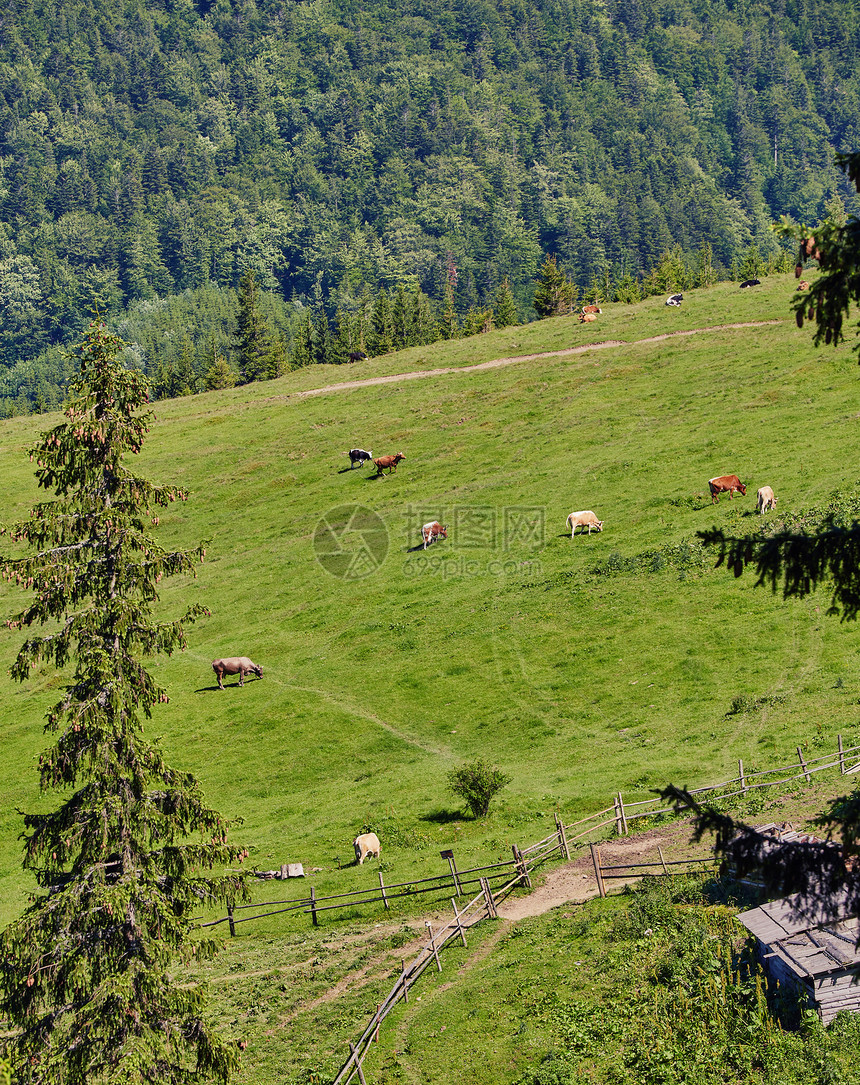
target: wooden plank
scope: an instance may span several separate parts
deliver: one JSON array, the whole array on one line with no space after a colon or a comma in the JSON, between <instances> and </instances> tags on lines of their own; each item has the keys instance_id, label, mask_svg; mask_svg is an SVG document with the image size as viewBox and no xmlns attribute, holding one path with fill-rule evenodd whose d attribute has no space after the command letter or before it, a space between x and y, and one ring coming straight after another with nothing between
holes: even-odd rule
<instances>
[{"instance_id":1,"label":"wooden plank","mask_svg":"<svg viewBox=\"0 0 860 1085\"><path fill-rule=\"evenodd\" d=\"M741 791L745 793L747 789L744 774L743 760L739 758L738 762L739 770L739 780L741 787Z\"/></svg>"},{"instance_id":2,"label":"wooden plank","mask_svg":"<svg viewBox=\"0 0 860 1085\"><path fill-rule=\"evenodd\" d=\"M382 897L383 902L386 910L389 910L389 904L383 879L383 875L381 871L378 871L378 876L380 885L380 889Z\"/></svg>"},{"instance_id":3,"label":"wooden plank","mask_svg":"<svg viewBox=\"0 0 860 1085\"><path fill-rule=\"evenodd\" d=\"M838 756L840 768L840 772L843 776L845 773L845 760L844 756L842 735L838 733L837 738Z\"/></svg>"},{"instance_id":4,"label":"wooden plank","mask_svg":"<svg viewBox=\"0 0 860 1085\"><path fill-rule=\"evenodd\" d=\"M438 971L442 972L442 967L436 943L434 939L432 925L430 921L425 921L425 925L428 931L430 948L435 958Z\"/></svg>"},{"instance_id":5,"label":"wooden plank","mask_svg":"<svg viewBox=\"0 0 860 1085\"><path fill-rule=\"evenodd\" d=\"M808 769L799 744L796 748L802 771L805 776L808 783L811 783L811 776Z\"/></svg>"},{"instance_id":6,"label":"wooden plank","mask_svg":"<svg viewBox=\"0 0 860 1085\"><path fill-rule=\"evenodd\" d=\"M559 846L564 859L570 861L570 852L565 832L565 827L557 812L554 815L559 841Z\"/></svg>"},{"instance_id":7,"label":"wooden plank","mask_svg":"<svg viewBox=\"0 0 860 1085\"><path fill-rule=\"evenodd\" d=\"M236 933L235 928L235 923L233 909L232 905L227 905L227 915L231 937L235 937Z\"/></svg>"},{"instance_id":8,"label":"wooden plank","mask_svg":"<svg viewBox=\"0 0 860 1085\"><path fill-rule=\"evenodd\" d=\"M600 895L602 897L606 897L606 892L601 871L599 850L598 846L591 844L590 846L594 869Z\"/></svg>"},{"instance_id":9,"label":"wooden plank","mask_svg":"<svg viewBox=\"0 0 860 1085\"><path fill-rule=\"evenodd\" d=\"M318 926L318 920L316 904L315 887L311 886L311 904L312 922L314 926Z\"/></svg>"},{"instance_id":10,"label":"wooden plank","mask_svg":"<svg viewBox=\"0 0 860 1085\"><path fill-rule=\"evenodd\" d=\"M661 846L658 845L658 852L662 866L664 874L668 874L669 873L668 869L662 850Z\"/></svg>"},{"instance_id":11,"label":"wooden plank","mask_svg":"<svg viewBox=\"0 0 860 1085\"><path fill-rule=\"evenodd\" d=\"M451 898L452 906L455 914L457 927L460 937L461 937L463 946L466 947L467 943L461 919L461 915L458 911L456 902L456 898Z\"/></svg>"}]
</instances>

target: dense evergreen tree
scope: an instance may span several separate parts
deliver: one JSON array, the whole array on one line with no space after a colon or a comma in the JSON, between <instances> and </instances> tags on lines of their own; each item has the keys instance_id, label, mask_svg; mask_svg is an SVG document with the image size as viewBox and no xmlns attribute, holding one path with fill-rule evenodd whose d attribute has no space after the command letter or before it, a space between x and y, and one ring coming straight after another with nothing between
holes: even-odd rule
<instances>
[{"instance_id":1,"label":"dense evergreen tree","mask_svg":"<svg viewBox=\"0 0 860 1085\"><path fill-rule=\"evenodd\" d=\"M119 363L122 342L96 319L77 351L80 374L63 422L45 434L34 449L39 485L57 496L36 506L29 520L11 527L10 536L33 550L28 556L4 558L3 575L33 592L32 602L11 622L12 628L49 627L24 641L12 669L13 679L24 680L37 665L75 666L58 703L48 712L46 730L57 739L38 761L42 790L60 792L60 805L51 812L25 815L25 866L34 872L39 887L25 913L0 934L0 1010L14 1030L7 1038L16 1084L47 1085L226 1082L236 1064L236 1049L206 1023L201 988L174 981L175 965L211 953L213 946L197 937L191 921L204 901L233 900L243 887L238 876L208 877L199 871L241 860L245 853L227 842L228 822L205 805L196 779L167 765L158 746L143 735L142 720L169 697L143 666L142 656L185 647L185 626L206 612L195 603L178 620L155 622L151 612L162 577L192 572L204 550L164 551L146 531L155 510L185 496L179 488L154 484L128 470L126 456L139 452L150 421L144 377Z\"/></svg>"},{"instance_id":2,"label":"dense evergreen tree","mask_svg":"<svg viewBox=\"0 0 860 1085\"><path fill-rule=\"evenodd\" d=\"M253 271L247 271L240 280L237 297L238 311L236 319L235 358L242 383L271 379L284 371L285 363L280 344L276 341L261 307L259 288Z\"/></svg>"},{"instance_id":3,"label":"dense evergreen tree","mask_svg":"<svg viewBox=\"0 0 860 1085\"><path fill-rule=\"evenodd\" d=\"M493 308L493 317L496 327L503 328L516 324L518 320L516 304L509 281L506 277L496 290Z\"/></svg>"},{"instance_id":4,"label":"dense evergreen tree","mask_svg":"<svg viewBox=\"0 0 860 1085\"><path fill-rule=\"evenodd\" d=\"M578 292L576 286L557 265L557 261L555 255L547 255L540 270L533 299L533 306L541 318L567 314L571 312L576 301Z\"/></svg>"}]
</instances>

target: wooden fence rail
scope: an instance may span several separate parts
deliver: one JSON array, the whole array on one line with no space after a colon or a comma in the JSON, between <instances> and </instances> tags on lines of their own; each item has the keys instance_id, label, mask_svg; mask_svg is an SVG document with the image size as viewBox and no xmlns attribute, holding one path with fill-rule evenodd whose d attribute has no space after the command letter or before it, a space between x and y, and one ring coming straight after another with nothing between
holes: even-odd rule
<instances>
[{"instance_id":1,"label":"wooden fence rail","mask_svg":"<svg viewBox=\"0 0 860 1085\"><path fill-rule=\"evenodd\" d=\"M480 884L484 875L492 880L505 876L509 867L519 871L513 884L525 883L530 867L547 861L558 853L564 859L570 859L570 844L585 844L584 838L612 826L618 835L629 834L631 821L674 812L674 807L661 806L659 797L630 801L618 792L611 805L565 825L555 813L556 830L540 840L514 852L516 858L458 871L452 853L448 859L450 869L448 873L402 883L384 884L381 872L379 886L316 897L312 890L311 897L234 905L225 917L199 924L207 928L227 922L233 935L237 924L296 911L311 915L316 925L318 913L344 907L356 907L381 903L388 909L390 901L404 897L451 890L462 897L464 887ZM689 790L692 795L715 793L720 800L730 799L757 789L785 784L801 779L811 782L812 774L838 767L842 776L860 772L860 744L844 748L842 736L838 734L836 760L831 752L806 760L801 748L797 748L798 761L777 768L753 772L745 771L742 759L738 762L739 776L719 784ZM253 911L254 915L236 915L243 911Z\"/></svg>"}]
</instances>

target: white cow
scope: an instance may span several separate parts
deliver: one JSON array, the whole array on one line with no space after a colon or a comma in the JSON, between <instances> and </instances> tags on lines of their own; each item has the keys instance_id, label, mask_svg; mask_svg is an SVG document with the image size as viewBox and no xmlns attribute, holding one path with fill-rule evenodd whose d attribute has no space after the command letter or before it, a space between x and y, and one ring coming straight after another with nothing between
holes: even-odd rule
<instances>
[{"instance_id":1,"label":"white cow","mask_svg":"<svg viewBox=\"0 0 860 1085\"><path fill-rule=\"evenodd\" d=\"M757 497L757 512L760 514L775 508L777 501L771 486L763 486L758 490Z\"/></svg>"},{"instance_id":2,"label":"white cow","mask_svg":"<svg viewBox=\"0 0 860 1085\"><path fill-rule=\"evenodd\" d=\"M361 865L368 855L373 855L378 861L380 854L380 841L375 833L370 832L358 836L354 842L354 849L357 862Z\"/></svg>"},{"instance_id":3,"label":"white cow","mask_svg":"<svg viewBox=\"0 0 860 1085\"><path fill-rule=\"evenodd\" d=\"M589 510L582 510L584 511L572 512L567 518L567 522L571 529L571 538L573 538L577 527L583 528L588 527L588 534L590 535L592 527L601 532L605 521L598 520L594 512Z\"/></svg>"}]
</instances>

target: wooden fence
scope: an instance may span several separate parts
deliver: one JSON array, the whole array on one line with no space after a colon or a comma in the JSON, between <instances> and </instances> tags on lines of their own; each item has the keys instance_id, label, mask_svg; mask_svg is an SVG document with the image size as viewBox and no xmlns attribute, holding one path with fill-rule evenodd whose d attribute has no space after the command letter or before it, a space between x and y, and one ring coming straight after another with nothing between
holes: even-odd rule
<instances>
[{"instance_id":1,"label":"wooden fence","mask_svg":"<svg viewBox=\"0 0 860 1085\"><path fill-rule=\"evenodd\" d=\"M311 915L313 925L319 925L319 913L333 909L382 903L387 910L392 900L429 893L447 893L452 889L458 898L464 895L465 888L486 883L490 885L499 879L510 877L512 870L516 871L515 881L532 888L528 870L546 861L557 853L569 860L570 854L561 820L555 815L556 831L522 851L517 846L512 846L512 859L484 866L458 870L452 851L444 853L449 865L449 873L402 883L385 884L382 872L378 872L379 886L318 897L313 886L308 897L229 906L225 917L200 924L203 928L228 923L231 936L235 936L238 924L280 914L299 911Z\"/></svg>"},{"instance_id":2,"label":"wooden fence","mask_svg":"<svg viewBox=\"0 0 860 1085\"><path fill-rule=\"evenodd\" d=\"M382 903L387 910L391 900L428 893L446 893L453 889L458 898L464 895L464 888L504 878L515 868L518 872L516 880L529 887L528 869L559 854L561 858L570 859L570 844L585 844L585 837L613 826L617 835L628 835L631 821L674 812L674 808L662 806L660 797L630 802L618 791L611 805L566 826L555 813L555 830L541 840L521 850L513 845L513 859L479 867L458 871L452 852L443 853L448 859L449 873L404 883L385 884L382 873L378 872L379 886L319 897L312 886L308 897L254 903L228 908L226 916L200 925L208 928L227 922L231 935L235 935L238 924L279 914L299 911L310 915L314 925L318 925L320 913L332 909ZM836 753L807 759L798 745L796 762L768 770L750 773L745 771L743 761L738 762L739 776L721 783L689 790L692 795L714 794L720 800L737 797L758 789L783 785L802 778L811 783L813 774L838 767L842 776L860 772L860 745L845 747L839 734Z\"/></svg>"},{"instance_id":3,"label":"wooden fence","mask_svg":"<svg viewBox=\"0 0 860 1085\"><path fill-rule=\"evenodd\" d=\"M454 915L453 919L434 932L431 924L427 922L428 940L421 948L416 958L408 965L403 959L401 973L385 1000L377 1006L377 1010L356 1043L349 1042L350 1053L331 1085L347 1085L357 1076L361 1085L367 1085L361 1066L373 1042L378 1041L380 1024L401 999L408 1003L410 988L427 967L434 963L441 973L440 950L453 941L459 939L463 946L467 945L466 932L471 926L485 918L496 918L496 906L518 885L530 885L528 871L529 865L542 861L538 858L528 859L521 852L516 875L494 891L485 877L480 879L480 892L462 908L458 909L456 897L451 899Z\"/></svg>"}]
</instances>

